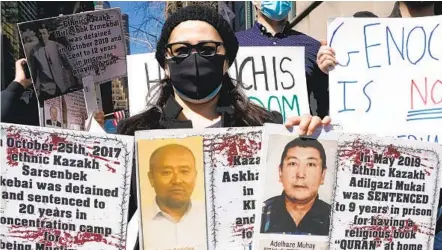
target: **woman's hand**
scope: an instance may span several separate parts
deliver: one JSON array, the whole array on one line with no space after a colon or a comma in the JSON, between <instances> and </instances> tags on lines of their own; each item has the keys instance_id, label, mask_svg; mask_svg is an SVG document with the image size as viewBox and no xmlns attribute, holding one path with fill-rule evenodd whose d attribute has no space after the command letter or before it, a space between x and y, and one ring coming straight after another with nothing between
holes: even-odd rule
<instances>
[{"instance_id":1,"label":"woman's hand","mask_svg":"<svg viewBox=\"0 0 442 250\"><path fill-rule=\"evenodd\" d=\"M302 136L305 135L309 136L313 134L316 129L321 126L326 126L330 124L331 123L331 119L328 115L322 119L320 117L316 116L311 116L310 114L306 114L302 116L295 116L288 118L285 124L286 128L290 128L294 126L298 126L298 134Z\"/></svg>"}]
</instances>

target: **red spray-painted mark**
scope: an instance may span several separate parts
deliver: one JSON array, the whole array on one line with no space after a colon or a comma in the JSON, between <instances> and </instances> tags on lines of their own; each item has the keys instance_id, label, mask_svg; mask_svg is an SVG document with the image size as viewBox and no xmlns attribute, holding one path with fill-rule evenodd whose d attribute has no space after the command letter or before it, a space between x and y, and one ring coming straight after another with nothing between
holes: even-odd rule
<instances>
[{"instance_id":1,"label":"red spray-painted mark","mask_svg":"<svg viewBox=\"0 0 442 250\"><path fill-rule=\"evenodd\" d=\"M227 159L229 166L233 166L234 156L247 157L255 157L258 152L260 151L261 147L261 142L258 142L252 139L246 138L241 137L243 136L236 135L231 136L227 136L222 138L222 142L213 144L213 152L219 152L223 154L227 155Z\"/></svg>"},{"instance_id":2,"label":"red spray-painted mark","mask_svg":"<svg viewBox=\"0 0 442 250\"><path fill-rule=\"evenodd\" d=\"M242 225L238 225L234 224L230 227L232 227L232 236L242 236L243 234L243 232L252 231L253 231L254 227L253 225L247 225L249 224Z\"/></svg>"},{"instance_id":3,"label":"red spray-painted mark","mask_svg":"<svg viewBox=\"0 0 442 250\"><path fill-rule=\"evenodd\" d=\"M385 150L384 154L386 157L391 157L396 159L400 157L401 153L398 150L394 145L389 145L388 147L387 145L386 152Z\"/></svg>"},{"instance_id":4,"label":"red spray-painted mark","mask_svg":"<svg viewBox=\"0 0 442 250\"><path fill-rule=\"evenodd\" d=\"M107 168L107 170L113 173L117 172L116 171L116 169L111 167L109 164L105 164L105 165Z\"/></svg>"},{"instance_id":5,"label":"red spray-painted mark","mask_svg":"<svg viewBox=\"0 0 442 250\"><path fill-rule=\"evenodd\" d=\"M9 231L9 237L23 239L29 241L36 242L47 246L60 247L78 247L83 245L89 242L95 242L117 247L123 249L124 249L125 239L121 239L123 244L116 243L112 241L120 242L120 238L116 236L112 235L107 237L101 234L86 232L79 232L75 234L72 234L68 232L54 229L40 228L36 229L22 226L10 226ZM51 242L45 239L45 233L58 236L58 240L55 242Z\"/></svg>"},{"instance_id":6,"label":"red spray-painted mark","mask_svg":"<svg viewBox=\"0 0 442 250\"><path fill-rule=\"evenodd\" d=\"M360 165L362 163L360 159L362 154L373 157L374 153L374 149L366 148L364 144L361 139L357 139L350 143L347 143L346 147L340 150L339 151L339 157L342 159L347 159L351 160L354 164ZM364 163L368 166L366 167L372 167L374 166L373 162L366 162ZM341 164L341 166L343 165L345 164Z\"/></svg>"},{"instance_id":7,"label":"red spray-painted mark","mask_svg":"<svg viewBox=\"0 0 442 250\"><path fill-rule=\"evenodd\" d=\"M59 143L68 143L70 142L66 140L67 136L66 137L62 137L57 134L53 133L51 133L50 136L50 143L51 143L55 146L54 148L56 149Z\"/></svg>"},{"instance_id":8,"label":"red spray-painted mark","mask_svg":"<svg viewBox=\"0 0 442 250\"><path fill-rule=\"evenodd\" d=\"M108 162L112 164L120 165L120 162L118 161L111 161L103 157L91 154L92 153L87 153L87 156L97 159L102 160L106 162Z\"/></svg>"}]
</instances>

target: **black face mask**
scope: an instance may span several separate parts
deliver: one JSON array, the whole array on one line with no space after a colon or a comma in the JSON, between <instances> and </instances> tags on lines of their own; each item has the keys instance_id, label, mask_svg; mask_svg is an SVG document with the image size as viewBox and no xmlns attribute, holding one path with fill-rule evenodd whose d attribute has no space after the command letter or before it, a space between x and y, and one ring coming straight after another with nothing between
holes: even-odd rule
<instances>
[{"instance_id":1,"label":"black face mask","mask_svg":"<svg viewBox=\"0 0 442 250\"><path fill-rule=\"evenodd\" d=\"M166 60L170 73L171 83L181 97L187 101L194 102L208 101L217 95L221 87L223 76L223 70L225 58L225 55L216 55L209 57L200 56L197 52L183 59L178 59L174 58Z\"/></svg>"},{"instance_id":2,"label":"black face mask","mask_svg":"<svg viewBox=\"0 0 442 250\"><path fill-rule=\"evenodd\" d=\"M432 6L435 2L433 1L403 1L404 4L410 9L414 9L418 10L423 8L426 7Z\"/></svg>"}]
</instances>

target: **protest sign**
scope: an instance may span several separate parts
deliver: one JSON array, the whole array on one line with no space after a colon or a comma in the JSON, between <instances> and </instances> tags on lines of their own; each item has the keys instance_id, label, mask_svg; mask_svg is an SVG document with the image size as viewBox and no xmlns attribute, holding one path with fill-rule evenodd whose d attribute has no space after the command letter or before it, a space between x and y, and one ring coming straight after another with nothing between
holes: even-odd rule
<instances>
[{"instance_id":1,"label":"protest sign","mask_svg":"<svg viewBox=\"0 0 442 250\"><path fill-rule=\"evenodd\" d=\"M85 249L116 249L125 250L128 205L133 152L133 137L100 134L7 124L1 123L0 127L1 131L1 190L2 200L0 212L0 222L2 230L0 244L0 249Z\"/></svg>"},{"instance_id":2,"label":"protest sign","mask_svg":"<svg viewBox=\"0 0 442 250\"><path fill-rule=\"evenodd\" d=\"M45 100L83 88L82 77L94 76L95 82L99 84L115 78L126 76L126 49L124 35L122 29L120 8L116 8L36 20L17 24L19 30L36 92L41 103Z\"/></svg>"},{"instance_id":3,"label":"protest sign","mask_svg":"<svg viewBox=\"0 0 442 250\"><path fill-rule=\"evenodd\" d=\"M414 249L428 250L433 249L433 244L439 198L440 175L442 147L438 144L369 135L333 132L325 133L310 137L299 137L295 134L284 130L283 126L266 124L264 128L263 141L263 165L258 191L262 191L258 200L258 206L262 205L264 210L257 212L256 228L260 227L260 231L255 231L254 242L256 249L286 249L286 247L301 249L391 249L393 250ZM284 189L283 195L267 198L273 195L270 190L274 189L277 178L270 177L276 171ZM332 194L332 204L327 206L324 196L321 192L321 186L332 184L328 188ZM311 205L308 212L296 211L300 206L286 204L300 201ZM326 178L330 169L336 170L330 184ZM284 151L280 150L279 144L283 144Z\"/></svg>"},{"instance_id":4,"label":"protest sign","mask_svg":"<svg viewBox=\"0 0 442 250\"><path fill-rule=\"evenodd\" d=\"M442 124L442 71L436 69L442 68L442 45L442 25L442 16L392 19L390 18L336 18L328 26L328 44L335 50L338 64L330 73L329 83L330 87L330 114L335 121L339 121L344 125L372 131L393 130L399 126L414 131L426 130L430 134L440 131Z\"/></svg>"},{"instance_id":5,"label":"protest sign","mask_svg":"<svg viewBox=\"0 0 442 250\"><path fill-rule=\"evenodd\" d=\"M44 126L47 127L62 128L81 131L85 131L85 121L88 117L86 107L84 90L80 90L73 92L44 101Z\"/></svg>"},{"instance_id":6,"label":"protest sign","mask_svg":"<svg viewBox=\"0 0 442 250\"><path fill-rule=\"evenodd\" d=\"M316 139L305 141L298 136L295 129L291 132L281 125L265 124L262 142L262 159L259 183L257 189L258 194L255 227L255 232L253 240L254 249L260 250L267 249L283 250L287 249L312 250L328 250L328 238L330 230L330 220L333 198L333 186L335 182L337 141L325 136L329 131L316 130L312 137ZM299 212L294 208L301 207L303 203L308 201L308 211ZM293 210L288 211L285 203L292 203ZM296 218L292 218L291 214L296 214ZM295 201L302 201L297 205Z\"/></svg>"},{"instance_id":7,"label":"protest sign","mask_svg":"<svg viewBox=\"0 0 442 250\"><path fill-rule=\"evenodd\" d=\"M281 113L284 120L290 116L301 115L310 112L308 98L304 62L304 47L240 47L235 61L228 71L235 84L242 89L252 102L268 110L273 110ZM146 109L149 100L154 101L158 90L160 80L164 78L164 72L158 64L153 53L147 54L128 56L129 106L131 116L137 114Z\"/></svg>"},{"instance_id":8,"label":"protest sign","mask_svg":"<svg viewBox=\"0 0 442 250\"><path fill-rule=\"evenodd\" d=\"M198 249L247 249L251 247L255 209L259 209L255 201L257 194L255 190L259 177L261 138L261 128L239 128L195 130L197 129L142 131L136 132L135 137L138 156L139 206L141 214L140 221L140 242L144 249L165 249L187 247ZM151 213L154 197L163 195L162 188L158 187L160 177L154 176L152 167L159 167L148 164L153 160L167 162L170 167L174 166L172 159L177 160L181 163L186 162L182 153L180 157L173 153L173 149L184 153L191 151L195 159L196 176L193 192L187 191L187 200L191 194L193 210L193 200L197 200L199 204L205 200L206 205L202 208L198 206L199 215L195 218L191 217L195 214L191 211L178 227L171 227L171 224L161 220L151 221ZM157 158L152 159L153 151L167 145L169 146L168 155L171 159L164 157L160 159L161 152L156 151ZM171 143L187 147L188 151L179 147L171 147ZM180 187L189 187L182 182L186 182L183 176ZM149 187L154 182L154 188Z\"/></svg>"}]
</instances>

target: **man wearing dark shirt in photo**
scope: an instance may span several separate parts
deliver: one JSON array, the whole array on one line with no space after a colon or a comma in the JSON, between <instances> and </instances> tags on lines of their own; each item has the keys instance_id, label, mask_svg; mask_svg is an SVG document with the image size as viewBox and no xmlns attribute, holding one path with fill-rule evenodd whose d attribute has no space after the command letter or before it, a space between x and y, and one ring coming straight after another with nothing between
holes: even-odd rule
<instances>
[{"instance_id":1,"label":"man wearing dark shirt in photo","mask_svg":"<svg viewBox=\"0 0 442 250\"><path fill-rule=\"evenodd\" d=\"M282 154L279 169L279 179L283 187L283 191L281 195L273 197L264 202L263 206L260 233L288 234L299 235L329 235L330 215L331 206L327 203L319 199L318 192L319 187L323 184L326 172L326 156L325 151L321 143L315 139L297 137L286 145Z\"/></svg>"},{"instance_id":2,"label":"man wearing dark shirt in photo","mask_svg":"<svg viewBox=\"0 0 442 250\"><path fill-rule=\"evenodd\" d=\"M237 38L240 46L300 46L305 48L305 68L307 87L309 96L310 110L312 115L316 115L322 117L328 115L329 109L328 76L321 71L316 63L316 57L321 45L320 42L309 36L300 32L288 28L289 23L287 19L292 5L292 1L254 1L253 3L257 11L257 20L252 28L236 33Z\"/></svg>"}]
</instances>

